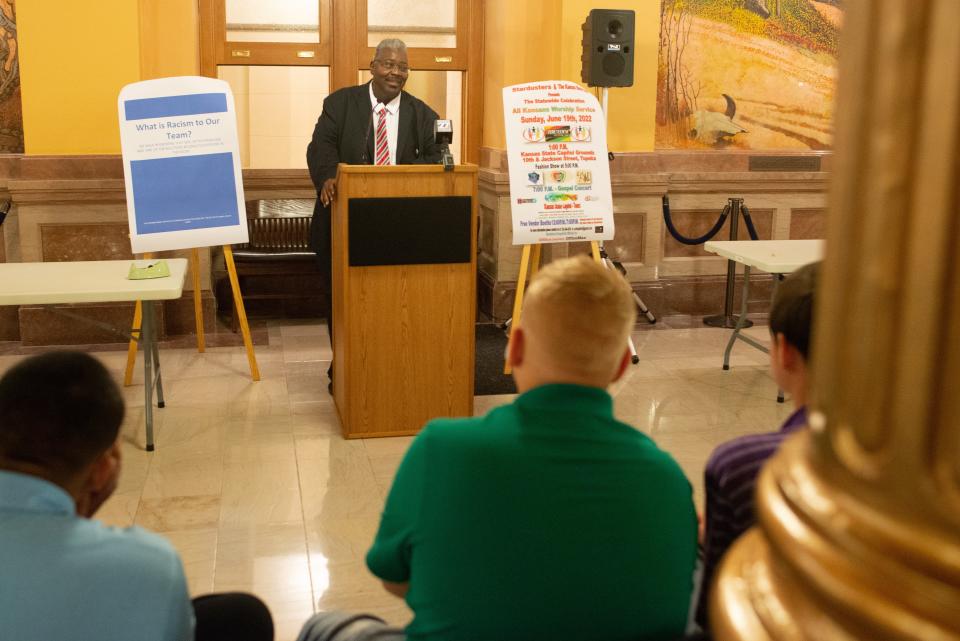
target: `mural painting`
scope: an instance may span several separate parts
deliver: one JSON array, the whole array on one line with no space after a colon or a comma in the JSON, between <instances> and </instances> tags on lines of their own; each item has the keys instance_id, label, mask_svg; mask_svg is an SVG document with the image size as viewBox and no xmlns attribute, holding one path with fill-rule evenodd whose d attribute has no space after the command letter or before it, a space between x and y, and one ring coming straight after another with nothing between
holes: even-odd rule
<instances>
[{"instance_id":1,"label":"mural painting","mask_svg":"<svg viewBox=\"0 0 960 641\"><path fill-rule=\"evenodd\" d=\"M19 67L17 41L16 20L13 0L0 0L0 153L23 153L24 149Z\"/></svg>"},{"instance_id":2,"label":"mural painting","mask_svg":"<svg viewBox=\"0 0 960 641\"><path fill-rule=\"evenodd\" d=\"M662 0L658 74L656 148L663 149L825 150L831 147L834 97L839 36L843 15L842 0Z\"/></svg>"}]
</instances>

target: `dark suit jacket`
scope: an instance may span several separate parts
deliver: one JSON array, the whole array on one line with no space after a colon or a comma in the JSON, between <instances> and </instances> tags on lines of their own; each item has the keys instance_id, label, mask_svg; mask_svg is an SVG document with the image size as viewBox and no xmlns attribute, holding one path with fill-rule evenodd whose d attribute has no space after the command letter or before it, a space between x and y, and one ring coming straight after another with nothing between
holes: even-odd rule
<instances>
[{"instance_id":1,"label":"dark suit jacket","mask_svg":"<svg viewBox=\"0 0 960 641\"><path fill-rule=\"evenodd\" d=\"M337 164L341 162L352 164L372 164L374 139L368 83L362 85L341 89L331 94L325 99L322 112L315 127L312 140L307 149L307 161L311 177L318 194L311 226L311 244L317 252L321 267L329 272L330 250L330 209L321 204L319 195L325 181L336 176ZM438 118L437 114L423 102L410 94L402 92L398 117L397 164L431 164L440 162L442 148L434 143L433 124Z\"/></svg>"}]
</instances>

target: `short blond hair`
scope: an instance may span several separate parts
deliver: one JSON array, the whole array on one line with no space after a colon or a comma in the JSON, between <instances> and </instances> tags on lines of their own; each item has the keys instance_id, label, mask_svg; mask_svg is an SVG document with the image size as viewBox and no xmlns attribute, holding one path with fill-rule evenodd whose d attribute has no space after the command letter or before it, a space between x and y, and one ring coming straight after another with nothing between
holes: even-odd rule
<instances>
[{"instance_id":1,"label":"short blond hair","mask_svg":"<svg viewBox=\"0 0 960 641\"><path fill-rule=\"evenodd\" d=\"M524 301L521 321L529 340L537 343L544 351L550 365L565 372L602 377L615 370L627 346L628 338L636 319L636 307L632 298L632 289L619 273L605 268L585 255L555 261L543 268L532 280Z\"/></svg>"}]
</instances>

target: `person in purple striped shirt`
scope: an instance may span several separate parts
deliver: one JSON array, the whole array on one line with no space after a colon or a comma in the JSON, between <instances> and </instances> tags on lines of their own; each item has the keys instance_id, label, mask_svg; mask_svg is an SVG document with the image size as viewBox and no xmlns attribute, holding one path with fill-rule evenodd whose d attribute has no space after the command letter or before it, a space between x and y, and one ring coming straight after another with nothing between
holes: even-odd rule
<instances>
[{"instance_id":1,"label":"person in purple striped shirt","mask_svg":"<svg viewBox=\"0 0 960 641\"><path fill-rule=\"evenodd\" d=\"M736 539L755 524L754 489L760 470L787 437L806 426L806 402L814 297L820 263L813 263L796 271L780 284L771 309L769 323L772 342L770 351L771 373L779 386L791 399L795 410L777 432L740 437L719 445L710 456L705 469L704 484L706 495L706 508L703 538L703 574L695 621L707 630L707 605L712 579L723 555Z\"/></svg>"}]
</instances>

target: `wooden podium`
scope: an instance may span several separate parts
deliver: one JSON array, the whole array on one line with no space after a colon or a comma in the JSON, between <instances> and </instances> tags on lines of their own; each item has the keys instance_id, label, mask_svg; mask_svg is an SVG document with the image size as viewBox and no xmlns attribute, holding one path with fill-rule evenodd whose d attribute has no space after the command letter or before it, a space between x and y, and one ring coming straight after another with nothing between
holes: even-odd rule
<instances>
[{"instance_id":1,"label":"wooden podium","mask_svg":"<svg viewBox=\"0 0 960 641\"><path fill-rule=\"evenodd\" d=\"M337 193L332 213L332 284L334 397L346 439L416 434L429 419L445 416L471 416L473 412L476 298L477 166L461 165L446 173L440 165L407 165L383 167L340 164Z\"/></svg>"}]
</instances>

